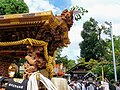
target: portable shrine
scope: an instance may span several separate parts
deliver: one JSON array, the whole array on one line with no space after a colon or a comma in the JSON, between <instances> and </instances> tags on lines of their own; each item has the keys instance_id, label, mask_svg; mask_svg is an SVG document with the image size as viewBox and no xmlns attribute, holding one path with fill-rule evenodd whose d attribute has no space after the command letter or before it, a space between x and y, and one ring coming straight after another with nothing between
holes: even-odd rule
<instances>
[{"instance_id":1,"label":"portable shrine","mask_svg":"<svg viewBox=\"0 0 120 90\"><path fill-rule=\"evenodd\" d=\"M31 74L37 71L39 71L43 75L48 78L52 78L52 77L54 73L55 63L55 59L56 51L58 48L65 47L70 43L68 35L68 31L70 31L70 29L73 23L73 12L66 9L59 15L53 15L52 11L43 12L33 13L14 14L8 15L0 15L0 76L3 77L8 78L10 77L9 74L14 74L14 73L11 72L15 72L15 75L13 78L29 78ZM24 67L23 69L24 73L22 77L20 71L20 66L21 68L23 64ZM17 64L17 68L16 66Z\"/></svg>"}]
</instances>

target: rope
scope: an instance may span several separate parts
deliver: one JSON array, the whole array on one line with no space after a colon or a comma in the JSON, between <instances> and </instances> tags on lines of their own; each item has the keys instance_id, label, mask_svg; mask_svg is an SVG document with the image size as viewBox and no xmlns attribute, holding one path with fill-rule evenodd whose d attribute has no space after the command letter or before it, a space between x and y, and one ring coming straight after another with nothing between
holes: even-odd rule
<instances>
[{"instance_id":1,"label":"rope","mask_svg":"<svg viewBox=\"0 0 120 90\"><path fill-rule=\"evenodd\" d=\"M36 75L38 72L34 72L30 77L27 85L27 90L38 90L38 86L37 82ZM57 90L57 89L53 83L47 78L45 77L40 73L39 74L40 80L48 90Z\"/></svg>"},{"instance_id":2,"label":"rope","mask_svg":"<svg viewBox=\"0 0 120 90\"><path fill-rule=\"evenodd\" d=\"M29 38L27 38L22 40L10 42L0 42L0 46L10 46L24 44L30 44L32 46L43 46L48 45L48 43L43 41L38 40Z\"/></svg>"}]
</instances>

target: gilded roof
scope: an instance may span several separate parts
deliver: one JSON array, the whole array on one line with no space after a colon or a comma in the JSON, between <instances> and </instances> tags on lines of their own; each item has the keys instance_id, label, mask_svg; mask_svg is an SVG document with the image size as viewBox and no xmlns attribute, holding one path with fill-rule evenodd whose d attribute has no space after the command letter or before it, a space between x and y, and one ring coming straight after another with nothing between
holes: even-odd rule
<instances>
[{"instance_id":1,"label":"gilded roof","mask_svg":"<svg viewBox=\"0 0 120 90\"><path fill-rule=\"evenodd\" d=\"M42 22L45 22L45 24L50 24L50 26L57 24L58 24L58 20L56 19L55 18L52 12L53 11L48 11L46 12L41 12L35 13L31 13L17 14L4 15L0 15L0 27L3 28L3 27L6 28L12 26L13 27L14 26L18 27L16 26L25 25L30 25L34 24L34 25L38 24Z\"/></svg>"},{"instance_id":2,"label":"gilded roof","mask_svg":"<svg viewBox=\"0 0 120 90\"><path fill-rule=\"evenodd\" d=\"M65 46L70 43L68 35L68 32L73 23L73 15L72 11L64 10L61 14L61 15L54 16L52 12L52 11L41 12L33 13L14 14L6 15L0 15L0 42L10 42L19 41L28 38L30 38L43 41L48 43L48 49L49 53L53 53L57 48ZM3 47L6 49L8 48ZM3 49L2 47L1 49Z\"/></svg>"}]
</instances>

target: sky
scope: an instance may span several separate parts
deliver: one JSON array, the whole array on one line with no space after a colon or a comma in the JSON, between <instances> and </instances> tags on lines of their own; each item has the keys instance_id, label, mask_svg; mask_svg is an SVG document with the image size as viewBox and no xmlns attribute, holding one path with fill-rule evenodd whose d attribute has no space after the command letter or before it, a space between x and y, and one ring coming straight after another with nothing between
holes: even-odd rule
<instances>
[{"instance_id":1,"label":"sky","mask_svg":"<svg viewBox=\"0 0 120 90\"><path fill-rule=\"evenodd\" d=\"M87 13L83 16L81 20L77 21L74 20L74 23L69 32L70 43L71 42L68 46L69 47L64 48L62 52L62 56L63 56L67 55L69 60L70 59L76 60L78 57L79 56L80 58L80 52L79 43L83 40L81 36L81 32L83 29L82 27L84 22L88 20L89 20L90 17L94 18L98 23L100 25L105 25L104 21L111 22L112 22L112 27L113 35L117 35L116 36L120 35L120 12L119 14L120 6L120 1L118 0L24 0L28 6L29 8L30 13L35 12L39 12L52 10L52 11L54 15L59 14L65 9L71 10L70 9L70 7L77 5L77 6L82 7L88 10L88 13Z\"/></svg>"}]
</instances>

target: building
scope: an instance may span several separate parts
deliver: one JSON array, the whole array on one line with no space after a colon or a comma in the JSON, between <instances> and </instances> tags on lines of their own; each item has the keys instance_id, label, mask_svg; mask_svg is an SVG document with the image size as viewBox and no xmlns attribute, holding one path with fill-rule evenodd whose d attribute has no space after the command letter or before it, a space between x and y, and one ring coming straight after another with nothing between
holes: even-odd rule
<instances>
[{"instance_id":1,"label":"building","mask_svg":"<svg viewBox=\"0 0 120 90\"><path fill-rule=\"evenodd\" d=\"M92 82L97 79L96 78L97 76L92 72L88 72L85 76L84 74L84 79L89 82Z\"/></svg>"},{"instance_id":2,"label":"building","mask_svg":"<svg viewBox=\"0 0 120 90\"><path fill-rule=\"evenodd\" d=\"M75 80L75 79L79 80L77 79L82 79L83 80L85 75L87 74L89 70L85 67L85 64L79 63L72 68L66 72L66 73L71 75L71 79Z\"/></svg>"}]
</instances>

